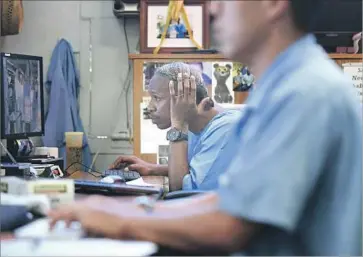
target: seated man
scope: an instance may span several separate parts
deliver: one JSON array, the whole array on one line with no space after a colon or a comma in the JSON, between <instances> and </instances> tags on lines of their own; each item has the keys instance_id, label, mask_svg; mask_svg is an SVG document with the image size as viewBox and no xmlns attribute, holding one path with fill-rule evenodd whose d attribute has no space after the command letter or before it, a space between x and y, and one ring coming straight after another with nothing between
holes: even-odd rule
<instances>
[{"instance_id":1,"label":"seated man","mask_svg":"<svg viewBox=\"0 0 363 257\"><path fill-rule=\"evenodd\" d=\"M78 220L87 231L113 238L151 241L161 245L188 251L201 251L235 253L262 256L280 255L313 256L362 256L362 112L352 84L344 75L342 71L316 42L313 35L308 35L309 21L319 0L273 0L267 1L210 1L210 7L215 17L215 28L223 55L249 66L257 79L257 85L248 98L242 116L230 133L229 142L221 154L226 172L220 178L218 191L186 199L155 203L153 208L144 209L134 203L122 203L111 198L103 197L59 208L49 214L54 223L58 220Z\"/></svg>"},{"instance_id":2,"label":"seated man","mask_svg":"<svg viewBox=\"0 0 363 257\"><path fill-rule=\"evenodd\" d=\"M180 62L175 62L163 66L157 69L149 84L148 90L151 97L150 103L148 107L152 121L160 129L167 129L171 127L167 134L167 138L170 142L169 165L160 165L148 163L134 156L121 156L110 167L111 169L119 167L124 164L128 165L127 169L136 171L143 175L160 175L169 176L170 188L171 191L182 189L187 190L193 189L210 190L216 189L218 178L223 169L216 168L218 155L228 142L226 136L229 132L241 113L237 110L219 111L214 107L213 101L208 96L200 71L187 64ZM170 97L169 85L176 88L183 83L187 83L186 91L181 90L177 92L178 96L174 99ZM198 106L195 112L188 112L189 105L196 105ZM191 96L187 94L195 86L195 95ZM194 81L189 81L191 75L194 77Z\"/></svg>"}]
</instances>

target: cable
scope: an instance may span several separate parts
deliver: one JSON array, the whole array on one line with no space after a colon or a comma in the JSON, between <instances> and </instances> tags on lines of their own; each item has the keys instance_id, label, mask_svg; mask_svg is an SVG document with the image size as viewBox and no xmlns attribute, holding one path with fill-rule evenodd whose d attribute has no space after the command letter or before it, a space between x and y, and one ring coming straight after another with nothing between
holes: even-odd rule
<instances>
[{"instance_id":1,"label":"cable","mask_svg":"<svg viewBox=\"0 0 363 257\"><path fill-rule=\"evenodd\" d=\"M90 167L94 167L95 162L99 154L100 150L99 148L94 156ZM90 172L90 169L87 171Z\"/></svg>"},{"instance_id":2,"label":"cable","mask_svg":"<svg viewBox=\"0 0 363 257\"><path fill-rule=\"evenodd\" d=\"M0 139L0 144L3 149L13 163L16 164L17 162L10 152L8 150L3 144L1 140Z\"/></svg>"},{"instance_id":3,"label":"cable","mask_svg":"<svg viewBox=\"0 0 363 257\"><path fill-rule=\"evenodd\" d=\"M126 82L127 82L126 86L127 85L125 96L126 110L126 124L128 131L130 127L129 114L128 97L128 93L130 86L130 79L131 67L129 59L128 62L128 68ZM126 24L127 19L124 16L124 22L123 26L124 30L125 38L127 49L127 54L131 53L130 52L129 42L127 33Z\"/></svg>"},{"instance_id":4,"label":"cable","mask_svg":"<svg viewBox=\"0 0 363 257\"><path fill-rule=\"evenodd\" d=\"M90 172L88 172L88 173L97 178L101 178L102 177L102 173L87 166L79 162L75 162L71 163L65 170L65 174L66 172L67 176L69 176L75 173L76 172L78 171L76 171L71 173L68 173L68 169L75 164L78 164L86 168L87 169L92 171L98 174L100 174L100 176L95 175Z\"/></svg>"},{"instance_id":5,"label":"cable","mask_svg":"<svg viewBox=\"0 0 363 257\"><path fill-rule=\"evenodd\" d=\"M128 93L131 86L131 65L129 60L128 64L128 68L126 73L126 77L124 81L124 86L121 91L117 100L116 101L116 109L118 108L121 98L125 93L125 106L126 126L129 133L131 139L130 126L129 108L128 104L129 100L128 99ZM123 16L123 27L127 52L128 55L130 52L130 48L129 41L127 33L127 18ZM117 127L118 123L116 123L116 124L112 126L112 133L114 133L114 132Z\"/></svg>"},{"instance_id":6,"label":"cable","mask_svg":"<svg viewBox=\"0 0 363 257\"><path fill-rule=\"evenodd\" d=\"M140 37L138 37L138 41L136 45L136 51L138 51L139 53L140 49Z\"/></svg>"},{"instance_id":7,"label":"cable","mask_svg":"<svg viewBox=\"0 0 363 257\"><path fill-rule=\"evenodd\" d=\"M123 17L123 26L124 32L126 43L127 49L127 53L130 53L129 44L129 43L126 27L126 21L127 21L126 17Z\"/></svg>"}]
</instances>

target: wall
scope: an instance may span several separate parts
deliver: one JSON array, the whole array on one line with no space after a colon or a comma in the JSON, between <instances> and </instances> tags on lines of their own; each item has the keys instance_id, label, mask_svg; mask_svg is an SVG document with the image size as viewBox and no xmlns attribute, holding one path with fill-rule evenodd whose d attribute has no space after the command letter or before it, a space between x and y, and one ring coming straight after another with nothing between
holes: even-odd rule
<instances>
[{"instance_id":1,"label":"wall","mask_svg":"<svg viewBox=\"0 0 363 257\"><path fill-rule=\"evenodd\" d=\"M24 9L24 26L22 31L19 35L2 37L0 43L1 51L44 56L44 70L46 74L52 52L59 38L66 38L73 46L76 58L79 63L81 79L80 112L85 128L90 135L90 144L93 152L100 152L96 160L95 167L102 170L120 154L128 154L132 153L131 145L127 142L113 142L109 139L96 139L98 135L109 136L118 131L126 130L125 95L121 95L128 66L127 49L125 45L125 37L123 29L123 21L115 18L112 12L113 1L23 1ZM138 18L129 18L126 27L131 51L135 51L138 38ZM90 43L92 43L92 63L90 63ZM132 90L129 90L128 99L131 99ZM40 138L34 140L40 145ZM129 118L132 114L132 110L129 110ZM119 98L121 104L116 104ZM92 64L92 72L89 71Z\"/></svg>"},{"instance_id":2,"label":"wall","mask_svg":"<svg viewBox=\"0 0 363 257\"><path fill-rule=\"evenodd\" d=\"M44 75L46 72L53 49L60 38L65 38L72 44L79 66L81 79L80 112L85 129L88 133L92 152L98 154L95 165L95 169L104 170L119 154L132 154L132 145L127 141L113 141L109 139L97 139L97 136L109 136L120 131L127 131L127 123L125 89L127 85L124 84L129 63L127 54L126 40L124 32L124 20L115 18L112 11L113 1L23 1L24 9L24 26L22 31L19 35L2 37L0 41L0 51L44 56ZM136 18L127 18L125 26L131 52L136 52L139 38L139 21L137 16ZM128 117L132 117L132 86L127 95L127 99L129 104ZM41 139L34 139L39 146ZM132 129L132 120L128 126Z\"/></svg>"}]
</instances>

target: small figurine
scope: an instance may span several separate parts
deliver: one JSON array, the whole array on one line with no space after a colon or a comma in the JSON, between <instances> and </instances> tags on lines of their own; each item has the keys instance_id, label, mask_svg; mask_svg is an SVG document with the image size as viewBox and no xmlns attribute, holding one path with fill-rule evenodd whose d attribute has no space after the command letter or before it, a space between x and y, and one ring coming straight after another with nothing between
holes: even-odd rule
<instances>
[{"instance_id":1,"label":"small figurine","mask_svg":"<svg viewBox=\"0 0 363 257\"><path fill-rule=\"evenodd\" d=\"M352 38L353 42L354 52L354 54L360 53L358 52L361 51L361 47L360 42L362 38L362 32L355 34Z\"/></svg>"}]
</instances>

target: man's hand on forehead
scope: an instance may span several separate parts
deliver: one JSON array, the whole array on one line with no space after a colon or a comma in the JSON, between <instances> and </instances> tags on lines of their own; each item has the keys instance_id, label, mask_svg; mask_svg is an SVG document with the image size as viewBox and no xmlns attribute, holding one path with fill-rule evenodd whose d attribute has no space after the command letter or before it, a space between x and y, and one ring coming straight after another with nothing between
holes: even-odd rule
<instances>
[{"instance_id":1,"label":"man's hand on forehead","mask_svg":"<svg viewBox=\"0 0 363 257\"><path fill-rule=\"evenodd\" d=\"M196 81L195 76L191 75L191 73L185 72L183 73L178 73L177 78L177 83L174 83L174 81L170 81L172 84L174 88L175 96L181 96L185 94L187 94L187 97L191 95L192 93L195 97L196 96L195 91L196 93ZM191 91L194 90L194 93Z\"/></svg>"},{"instance_id":2,"label":"man's hand on forehead","mask_svg":"<svg viewBox=\"0 0 363 257\"><path fill-rule=\"evenodd\" d=\"M189 115L193 115L197 112L196 99L196 85L194 76L189 76L189 74L185 74L179 73L178 76L176 88L172 79L169 84L171 100L171 117L172 125L175 125L176 127L187 128L188 125Z\"/></svg>"}]
</instances>

